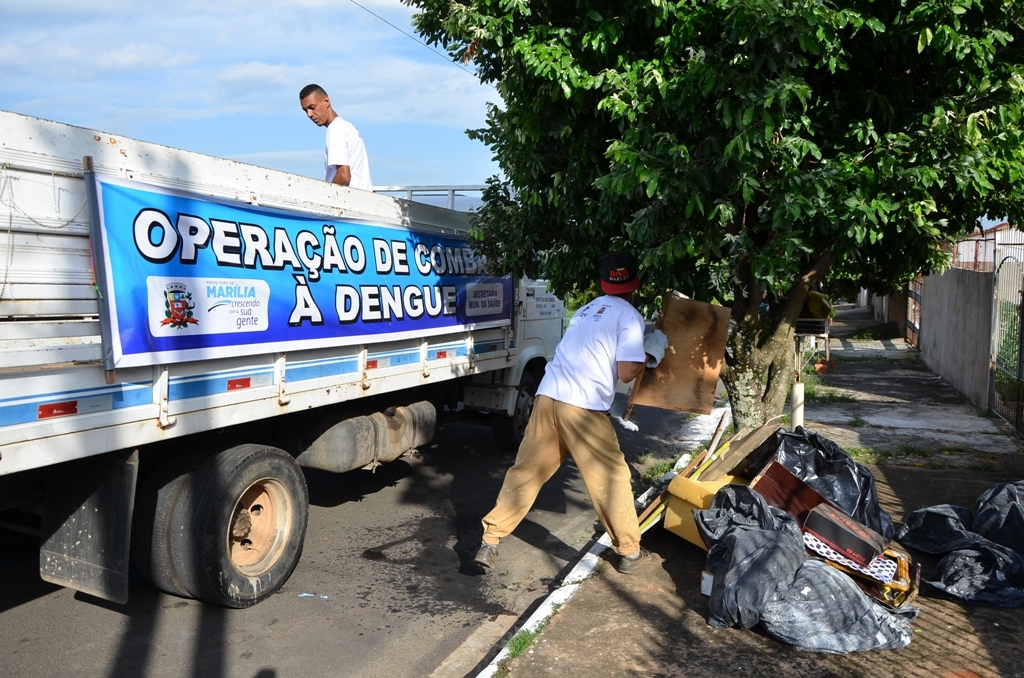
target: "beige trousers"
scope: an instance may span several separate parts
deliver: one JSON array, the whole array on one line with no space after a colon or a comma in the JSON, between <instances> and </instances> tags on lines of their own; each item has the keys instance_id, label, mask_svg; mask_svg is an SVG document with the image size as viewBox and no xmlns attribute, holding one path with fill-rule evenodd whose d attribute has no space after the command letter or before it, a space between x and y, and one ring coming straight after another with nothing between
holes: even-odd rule
<instances>
[{"instance_id":1,"label":"beige trousers","mask_svg":"<svg viewBox=\"0 0 1024 678\"><path fill-rule=\"evenodd\" d=\"M599 519L611 538L615 551L621 555L630 555L639 550L640 531L630 481L630 470L620 449L614 428L607 414L584 409L557 401L545 396L538 396L514 465L507 472L495 506L482 520L484 528L483 541L492 545L511 533L530 510L544 483L555 474L568 453L574 459L590 496Z\"/></svg>"}]
</instances>

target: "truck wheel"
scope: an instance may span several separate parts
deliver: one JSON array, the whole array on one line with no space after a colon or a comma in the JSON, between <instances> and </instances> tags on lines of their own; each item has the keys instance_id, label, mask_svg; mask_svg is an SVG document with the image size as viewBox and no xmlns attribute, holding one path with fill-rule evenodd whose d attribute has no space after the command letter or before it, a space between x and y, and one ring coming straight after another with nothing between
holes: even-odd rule
<instances>
[{"instance_id":1,"label":"truck wheel","mask_svg":"<svg viewBox=\"0 0 1024 678\"><path fill-rule=\"evenodd\" d=\"M177 456L165 459L143 480L137 493L131 539L131 551L134 564L146 580L159 589L170 594L185 597L192 597L174 567L174 558L171 551L172 534L175 530L173 517L180 497L190 488L191 473L182 473L182 460ZM184 527L179 525L177 530L181 531Z\"/></svg>"},{"instance_id":2,"label":"truck wheel","mask_svg":"<svg viewBox=\"0 0 1024 678\"><path fill-rule=\"evenodd\" d=\"M514 412L511 416L493 415L492 429L496 444L503 449L517 450L524 437L526 427L533 409L538 383L534 374L528 370L524 370L520 380Z\"/></svg>"},{"instance_id":3,"label":"truck wheel","mask_svg":"<svg viewBox=\"0 0 1024 678\"><path fill-rule=\"evenodd\" d=\"M246 444L216 454L193 472L191 492L182 494L174 513L189 515L186 529L174 534L171 543L175 570L194 597L203 601L233 608L249 607L269 596L282 586L296 567L301 553L308 516L308 492L303 474L294 459L282 450L266 446Z\"/></svg>"}]
</instances>

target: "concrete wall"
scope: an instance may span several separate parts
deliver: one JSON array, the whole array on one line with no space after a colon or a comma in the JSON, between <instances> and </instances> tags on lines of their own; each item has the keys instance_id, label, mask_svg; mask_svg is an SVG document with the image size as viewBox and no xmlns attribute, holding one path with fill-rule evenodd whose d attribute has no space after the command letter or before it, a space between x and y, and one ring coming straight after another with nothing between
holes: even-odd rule
<instances>
[{"instance_id":1,"label":"concrete wall","mask_svg":"<svg viewBox=\"0 0 1024 678\"><path fill-rule=\"evenodd\" d=\"M923 360L931 370L945 379L977 406L983 408L988 408L988 394L993 284L993 273L950 268L946 273L925 278L922 302L920 349Z\"/></svg>"}]
</instances>

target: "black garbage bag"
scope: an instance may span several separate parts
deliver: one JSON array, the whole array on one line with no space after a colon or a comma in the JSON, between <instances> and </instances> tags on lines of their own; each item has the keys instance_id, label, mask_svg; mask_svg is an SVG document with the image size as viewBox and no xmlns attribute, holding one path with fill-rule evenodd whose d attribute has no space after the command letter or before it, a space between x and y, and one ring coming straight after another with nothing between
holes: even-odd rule
<instances>
[{"instance_id":1,"label":"black garbage bag","mask_svg":"<svg viewBox=\"0 0 1024 678\"><path fill-rule=\"evenodd\" d=\"M954 551L945 556L937 566L939 581L925 580L926 586L938 592L959 600L1005 608L1015 608L1024 605L1024 557L1014 551L985 539L984 543Z\"/></svg>"},{"instance_id":2,"label":"black garbage bag","mask_svg":"<svg viewBox=\"0 0 1024 678\"><path fill-rule=\"evenodd\" d=\"M936 578L923 580L924 591L967 602L981 603L999 607L1010 608L1024 606L1024 480L1013 483L1000 483L986 490L977 501L975 518L967 508L945 504L918 510L908 515L897 537L903 545L933 554L946 554L936 567Z\"/></svg>"},{"instance_id":3,"label":"black garbage bag","mask_svg":"<svg viewBox=\"0 0 1024 678\"><path fill-rule=\"evenodd\" d=\"M708 509L695 512L696 526L708 550L707 567L714 577L709 603L710 609L709 624L721 628L737 626L750 629L760 621L760 612L779 585L788 586L798 568L807 557L795 519L780 509L768 505L762 496L745 486L728 485L719 490Z\"/></svg>"},{"instance_id":4,"label":"black garbage bag","mask_svg":"<svg viewBox=\"0 0 1024 678\"><path fill-rule=\"evenodd\" d=\"M854 461L849 455L832 441L809 431L802 427L798 427L794 433L780 428L762 444L752 458L750 467L759 471L774 459L816 491L855 519L879 533L887 540L893 538L894 528L891 516L880 507L873 477L867 469Z\"/></svg>"},{"instance_id":5,"label":"black garbage bag","mask_svg":"<svg viewBox=\"0 0 1024 678\"><path fill-rule=\"evenodd\" d=\"M969 528L972 524L973 520L970 510L965 508L948 504L944 504L914 511L906 516L903 526L897 534L898 541L903 545L931 554L941 554L962 548L967 548L978 542L979 535L972 533Z\"/></svg>"},{"instance_id":6,"label":"black garbage bag","mask_svg":"<svg viewBox=\"0 0 1024 678\"><path fill-rule=\"evenodd\" d=\"M808 559L799 569L791 586L777 591L775 598L767 604L761 614L762 624L767 633L778 640L808 651L832 653L843 653L881 649L897 649L905 647L910 643L913 635L910 623L917 615L918 609L911 605L904 605L898 613L890 612L867 597L851 578L820 560Z\"/></svg>"},{"instance_id":7,"label":"black garbage bag","mask_svg":"<svg viewBox=\"0 0 1024 678\"><path fill-rule=\"evenodd\" d=\"M716 551L715 546L729 534L743 528L788 532L794 538L801 539L801 531L795 519L784 510L769 505L762 495L746 486L738 485L726 485L717 492L709 508L696 514L696 525L705 544L709 549L709 560L714 560Z\"/></svg>"},{"instance_id":8,"label":"black garbage bag","mask_svg":"<svg viewBox=\"0 0 1024 678\"><path fill-rule=\"evenodd\" d=\"M996 543L1009 548L1024 555L1024 480L1011 483L1000 483L990 488L980 495L976 503L975 514L972 531L983 536Z\"/></svg>"},{"instance_id":9,"label":"black garbage bag","mask_svg":"<svg viewBox=\"0 0 1024 678\"><path fill-rule=\"evenodd\" d=\"M716 627L751 627L759 623L775 638L809 651L838 653L863 650L904 647L910 642L909 617L890 613L870 599L843 573L807 556L799 527L794 518L780 509L769 506L759 494L745 486L729 485L718 491L709 509L694 511L698 530L708 549L707 568L714 576L709 604L709 623Z\"/></svg>"}]
</instances>

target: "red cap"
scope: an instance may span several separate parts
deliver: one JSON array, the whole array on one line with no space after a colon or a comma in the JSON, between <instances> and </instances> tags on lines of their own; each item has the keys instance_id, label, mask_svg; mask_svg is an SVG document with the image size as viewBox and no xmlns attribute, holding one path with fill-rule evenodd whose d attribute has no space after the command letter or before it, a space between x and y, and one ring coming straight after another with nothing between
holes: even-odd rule
<instances>
[{"instance_id":1,"label":"red cap","mask_svg":"<svg viewBox=\"0 0 1024 678\"><path fill-rule=\"evenodd\" d=\"M637 276L635 260L631 254L622 252L610 252L605 256L602 266L601 288L607 294L623 294L635 291L639 286L640 282Z\"/></svg>"}]
</instances>

